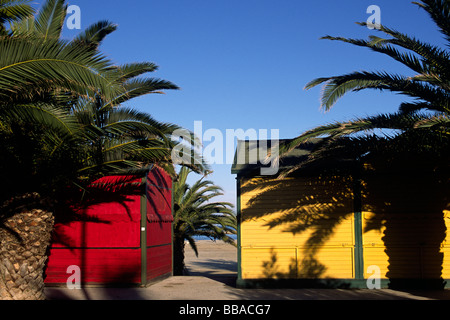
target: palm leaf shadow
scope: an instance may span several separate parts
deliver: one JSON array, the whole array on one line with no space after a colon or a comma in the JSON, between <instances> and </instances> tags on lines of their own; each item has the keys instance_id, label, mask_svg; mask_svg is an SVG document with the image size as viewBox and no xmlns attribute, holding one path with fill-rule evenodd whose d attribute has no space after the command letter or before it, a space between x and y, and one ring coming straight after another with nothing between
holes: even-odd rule
<instances>
[{"instance_id":1,"label":"palm leaf shadow","mask_svg":"<svg viewBox=\"0 0 450 320\"><path fill-rule=\"evenodd\" d=\"M74 239L71 235L58 229L58 225L66 226L71 222L91 223L112 224L107 215L94 215L87 210L98 205L117 203L123 208L124 220L132 221L132 213L128 204L134 201L129 197L143 194L143 184L137 180L141 177L131 176L117 176L115 177L106 177L106 179L101 179L91 184L83 190L76 188L69 188L65 195L65 200L59 202L55 209L56 214L55 229L53 240L53 244L57 244L71 249Z\"/></svg>"},{"instance_id":2,"label":"palm leaf shadow","mask_svg":"<svg viewBox=\"0 0 450 320\"><path fill-rule=\"evenodd\" d=\"M352 191L353 183L352 179L329 175L325 175L318 177L309 176L299 193L291 192L302 186L294 179L275 179L267 181L259 180L255 189L255 181L248 181L242 184L241 194L245 199L247 191L256 195L250 196L242 215L242 222L261 218L265 220L264 226L269 230L277 228L283 232L290 233L295 236L310 232L300 259L290 263L288 274L283 274L277 271L276 253L272 251L270 260L262 263L265 275L275 275L279 278L294 277L314 278L322 276L328 269L317 259L317 254L325 243L334 233L336 228L353 213L353 195ZM290 198L279 196L283 193L290 193Z\"/></svg>"}]
</instances>

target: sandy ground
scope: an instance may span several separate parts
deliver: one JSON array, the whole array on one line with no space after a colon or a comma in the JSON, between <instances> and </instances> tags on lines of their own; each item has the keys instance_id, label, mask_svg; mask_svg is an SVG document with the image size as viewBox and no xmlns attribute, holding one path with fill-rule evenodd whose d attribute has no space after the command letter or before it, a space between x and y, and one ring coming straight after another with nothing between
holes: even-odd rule
<instances>
[{"instance_id":1,"label":"sandy ground","mask_svg":"<svg viewBox=\"0 0 450 320\"><path fill-rule=\"evenodd\" d=\"M189 276L202 276L224 282L233 286L237 276L237 250L234 246L220 242L204 241L197 241L198 254L198 258L188 244L186 245L185 260L187 271Z\"/></svg>"},{"instance_id":2,"label":"sandy ground","mask_svg":"<svg viewBox=\"0 0 450 320\"><path fill-rule=\"evenodd\" d=\"M46 295L49 300L428 300L432 299L445 300L450 300L450 291L405 292L385 289L379 290L311 289L239 289L235 287L235 283L237 271L237 259L236 248L230 245L208 241L198 241L199 258L194 253L187 245L186 250L186 266L190 276L171 277L153 284L145 288L100 288L90 287L77 290L70 290L66 288L46 288Z\"/></svg>"}]
</instances>

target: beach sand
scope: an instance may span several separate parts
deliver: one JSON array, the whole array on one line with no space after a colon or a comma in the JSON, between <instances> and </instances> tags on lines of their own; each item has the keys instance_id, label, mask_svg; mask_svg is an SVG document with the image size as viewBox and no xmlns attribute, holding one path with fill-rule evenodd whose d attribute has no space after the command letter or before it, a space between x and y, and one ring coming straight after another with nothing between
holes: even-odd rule
<instances>
[{"instance_id":1,"label":"beach sand","mask_svg":"<svg viewBox=\"0 0 450 320\"><path fill-rule=\"evenodd\" d=\"M199 256L197 257L188 243L186 244L185 253L185 264L189 276L202 276L222 282L229 285L234 285L237 277L237 248L231 245L219 241L215 242L208 240L201 240L196 242Z\"/></svg>"},{"instance_id":2,"label":"beach sand","mask_svg":"<svg viewBox=\"0 0 450 320\"><path fill-rule=\"evenodd\" d=\"M127 288L89 287L78 290L70 290L64 287L56 288L46 288L46 293L49 300L178 300L182 301L195 300L405 300L450 299L450 290L419 292L404 292L387 289L377 290L362 289L358 290L331 289L240 289L235 287L237 275L237 249L230 245L219 242L214 242L206 240L197 241L199 254L197 258L188 244L185 253L185 262L189 275L172 277L157 282L144 288Z\"/></svg>"}]
</instances>

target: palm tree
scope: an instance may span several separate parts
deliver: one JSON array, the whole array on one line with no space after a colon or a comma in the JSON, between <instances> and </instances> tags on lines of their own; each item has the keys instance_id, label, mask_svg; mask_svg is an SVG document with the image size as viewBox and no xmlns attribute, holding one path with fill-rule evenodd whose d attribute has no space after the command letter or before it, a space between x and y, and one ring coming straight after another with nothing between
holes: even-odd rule
<instances>
[{"instance_id":1,"label":"palm tree","mask_svg":"<svg viewBox=\"0 0 450 320\"><path fill-rule=\"evenodd\" d=\"M53 215L36 190L27 193L23 186L37 186L29 178L36 173L37 163L44 163L56 137L70 135L77 125L68 112L58 107L57 101L69 91L73 95L85 95L94 88L99 88L104 96L119 92L120 87L107 73L113 65L94 48L88 48L57 39L46 39L26 34L16 36L2 25L0 40L0 132L2 143L0 152L1 156L2 186L0 208L0 294L3 299L43 299L43 276L42 272L47 256L46 250L49 242L54 220ZM0 14L3 23L8 22L15 23L32 11L26 5L27 1L1 1ZM51 9L48 3L43 11L37 15L41 30L49 30L51 18L44 18ZM47 178L53 179L53 173L59 175L56 169ZM70 158L68 153L65 158Z\"/></svg>"},{"instance_id":2,"label":"palm tree","mask_svg":"<svg viewBox=\"0 0 450 320\"><path fill-rule=\"evenodd\" d=\"M281 147L280 154L284 154L304 142L316 137L322 137L323 141L312 154L309 161L282 173L287 174L311 162L334 154L340 150L344 154L349 151L355 158L374 157L376 153L383 152L385 156L389 154L393 159L414 151L414 156L421 156L425 159L441 158L441 164L446 163L449 148L450 100L450 54L447 49L426 43L400 32L380 25L379 31L389 37L370 36L368 40L352 39L327 36L323 39L340 41L367 48L390 57L412 70L413 75L405 76L383 72L354 72L344 75L318 78L307 84L306 90L322 84L321 108L326 111L330 110L339 99L347 93L369 89L374 89L401 94L413 99L400 105L398 112L390 114L382 114L324 125L308 131ZM450 42L450 0L424 0L414 3L427 12L444 36L445 41Z\"/></svg>"},{"instance_id":3,"label":"palm tree","mask_svg":"<svg viewBox=\"0 0 450 320\"><path fill-rule=\"evenodd\" d=\"M54 221L54 200L62 201L67 186L74 185L82 188L93 180L106 174L130 174L145 170L150 163L157 163L171 170L170 151L173 146L169 133L177 126L157 122L145 113L120 106L125 102L142 95L178 88L168 81L146 77L147 73L155 71L158 67L151 63L135 63L116 67L98 51L98 47L105 36L114 31L116 26L107 21L101 21L88 28L72 41L60 40L61 33L66 13L66 5L64 0L48 0L37 15L15 20L5 35L0 37L0 135L2 142L0 149L0 168L3 187L0 200L0 296L5 299L43 299L43 268L47 259L47 252Z\"/></svg>"},{"instance_id":4,"label":"palm tree","mask_svg":"<svg viewBox=\"0 0 450 320\"><path fill-rule=\"evenodd\" d=\"M232 204L225 202L211 202L212 199L223 194L222 189L203 177L197 181L191 186L187 183L187 179L192 170L186 167L181 167L178 177L173 186L174 208L173 240L174 260L174 275L183 275L185 267L184 261L185 241L187 241L198 257L198 252L195 240L195 236L205 236L213 240L220 240L230 244L234 245L234 241L229 234L236 234L237 222L236 217L232 209Z\"/></svg>"},{"instance_id":5,"label":"palm tree","mask_svg":"<svg viewBox=\"0 0 450 320\"><path fill-rule=\"evenodd\" d=\"M8 23L10 24L30 16L34 13L34 9L30 4L31 0L0 0L0 35L5 35L7 32L7 28L6 24Z\"/></svg>"},{"instance_id":6,"label":"palm tree","mask_svg":"<svg viewBox=\"0 0 450 320\"><path fill-rule=\"evenodd\" d=\"M107 87L117 87L117 91L99 86L80 86L82 92L73 90L62 90L56 97L53 93L52 99L57 106L57 111L68 118L52 120L51 125L59 121L64 127L73 122L76 127L65 135L60 133L51 139L54 145L51 156L59 153L68 154L65 149L70 143L75 144L76 151L82 162L82 167L77 171L78 175L91 178L91 174L100 175L107 173L120 174L133 168L145 170L146 165L157 162L161 165L170 162L170 151L173 146L170 135L178 126L171 124L156 122L149 114L120 106L134 98L149 94L160 94L167 90L178 90L178 86L168 81L145 76L157 70L159 66L149 62L143 62L108 67L101 76L108 80ZM41 39L46 42L54 40L59 41L66 15L67 7L64 0L48 0L37 17L30 17L15 23L11 28L11 35L19 38L23 36ZM81 47L88 51L96 51L106 36L115 31L117 26L108 21L100 21L89 27L69 43L75 47ZM173 171L170 165L165 165L166 170ZM85 147L82 152L77 148L81 145ZM201 171L203 168L201 164L195 168ZM50 87L52 94L55 88Z\"/></svg>"}]
</instances>

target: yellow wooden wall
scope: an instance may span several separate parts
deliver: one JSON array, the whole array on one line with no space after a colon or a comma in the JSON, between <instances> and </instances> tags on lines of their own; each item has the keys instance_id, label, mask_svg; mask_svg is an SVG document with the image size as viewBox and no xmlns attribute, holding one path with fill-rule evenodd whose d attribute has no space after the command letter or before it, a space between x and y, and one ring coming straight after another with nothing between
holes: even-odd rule
<instances>
[{"instance_id":1,"label":"yellow wooden wall","mask_svg":"<svg viewBox=\"0 0 450 320\"><path fill-rule=\"evenodd\" d=\"M447 232L450 226L448 206L448 190L446 184L440 183L436 180L436 176L430 174L416 175L409 174L396 177L392 175L382 174L377 176L367 177L364 182L363 193L363 241L364 263L367 271L367 266L376 265L381 268L381 278L416 279L425 279L450 278L450 244L447 238ZM365 278L371 275L366 271Z\"/></svg>"},{"instance_id":2,"label":"yellow wooden wall","mask_svg":"<svg viewBox=\"0 0 450 320\"><path fill-rule=\"evenodd\" d=\"M369 265L377 265L380 269L382 279L395 278L431 279L440 277L446 279L450 278L450 247L447 240L432 242L427 241L422 238L424 226L432 230L433 225L440 225L445 223L447 230L450 226L448 217L444 217L444 220L436 218L428 218L425 216L420 216L404 214L400 214L396 217L396 221L389 222L389 227L386 229L386 220L379 218L375 218L372 212L364 212L363 217L363 228L375 220L380 220L382 227L377 230L371 230L363 233L363 251L364 263L366 267L364 277L368 277L372 274L366 270ZM387 230L395 228L395 224L407 224L408 230L391 241L385 239ZM441 231L436 231L434 234L439 239ZM398 232L405 231L404 227L400 228L396 228ZM428 237L434 232L429 231Z\"/></svg>"},{"instance_id":3,"label":"yellow wooden wall","mask_svg":"<svg viewBox=\"0 0 450 320\"><path fill-rule=\"evenodd\" d=\"M241 180L240 196L241 219L240 230L241 260L241 279L270 278L350 278L354 277L353 254L354 240L352 195L350 181L340 178L336 178L329 181L314 178L275 180L259 178Z\"/></svg>"},{"instance_id":4,"label":"yellow wooden wall","mask_svg":"<svg viewBox=\"0 0 450 320\"><path fill-rule=\"evenodd\" d=\"M240 257L241 279L279 278L350 279L355 277L355 264L354 249L355 245L353 183L352 178L336 177L328 178L305 177L280 180L264 178L240 179L240 210L241 214L240 233ZM449 205L445 203L445 190L429 187L424 190L424 185L430 186L429 181L412 177L407 177L387 184L387 177L377 176L363 181L362 211L361 215L364 270L364 279L373 274L367 272L367 268L372 265L379 266L382 278L450 278L450 243L447 239L447 230L450 226L450 211L444 210Z\"/></svg>"}]
</instances>

